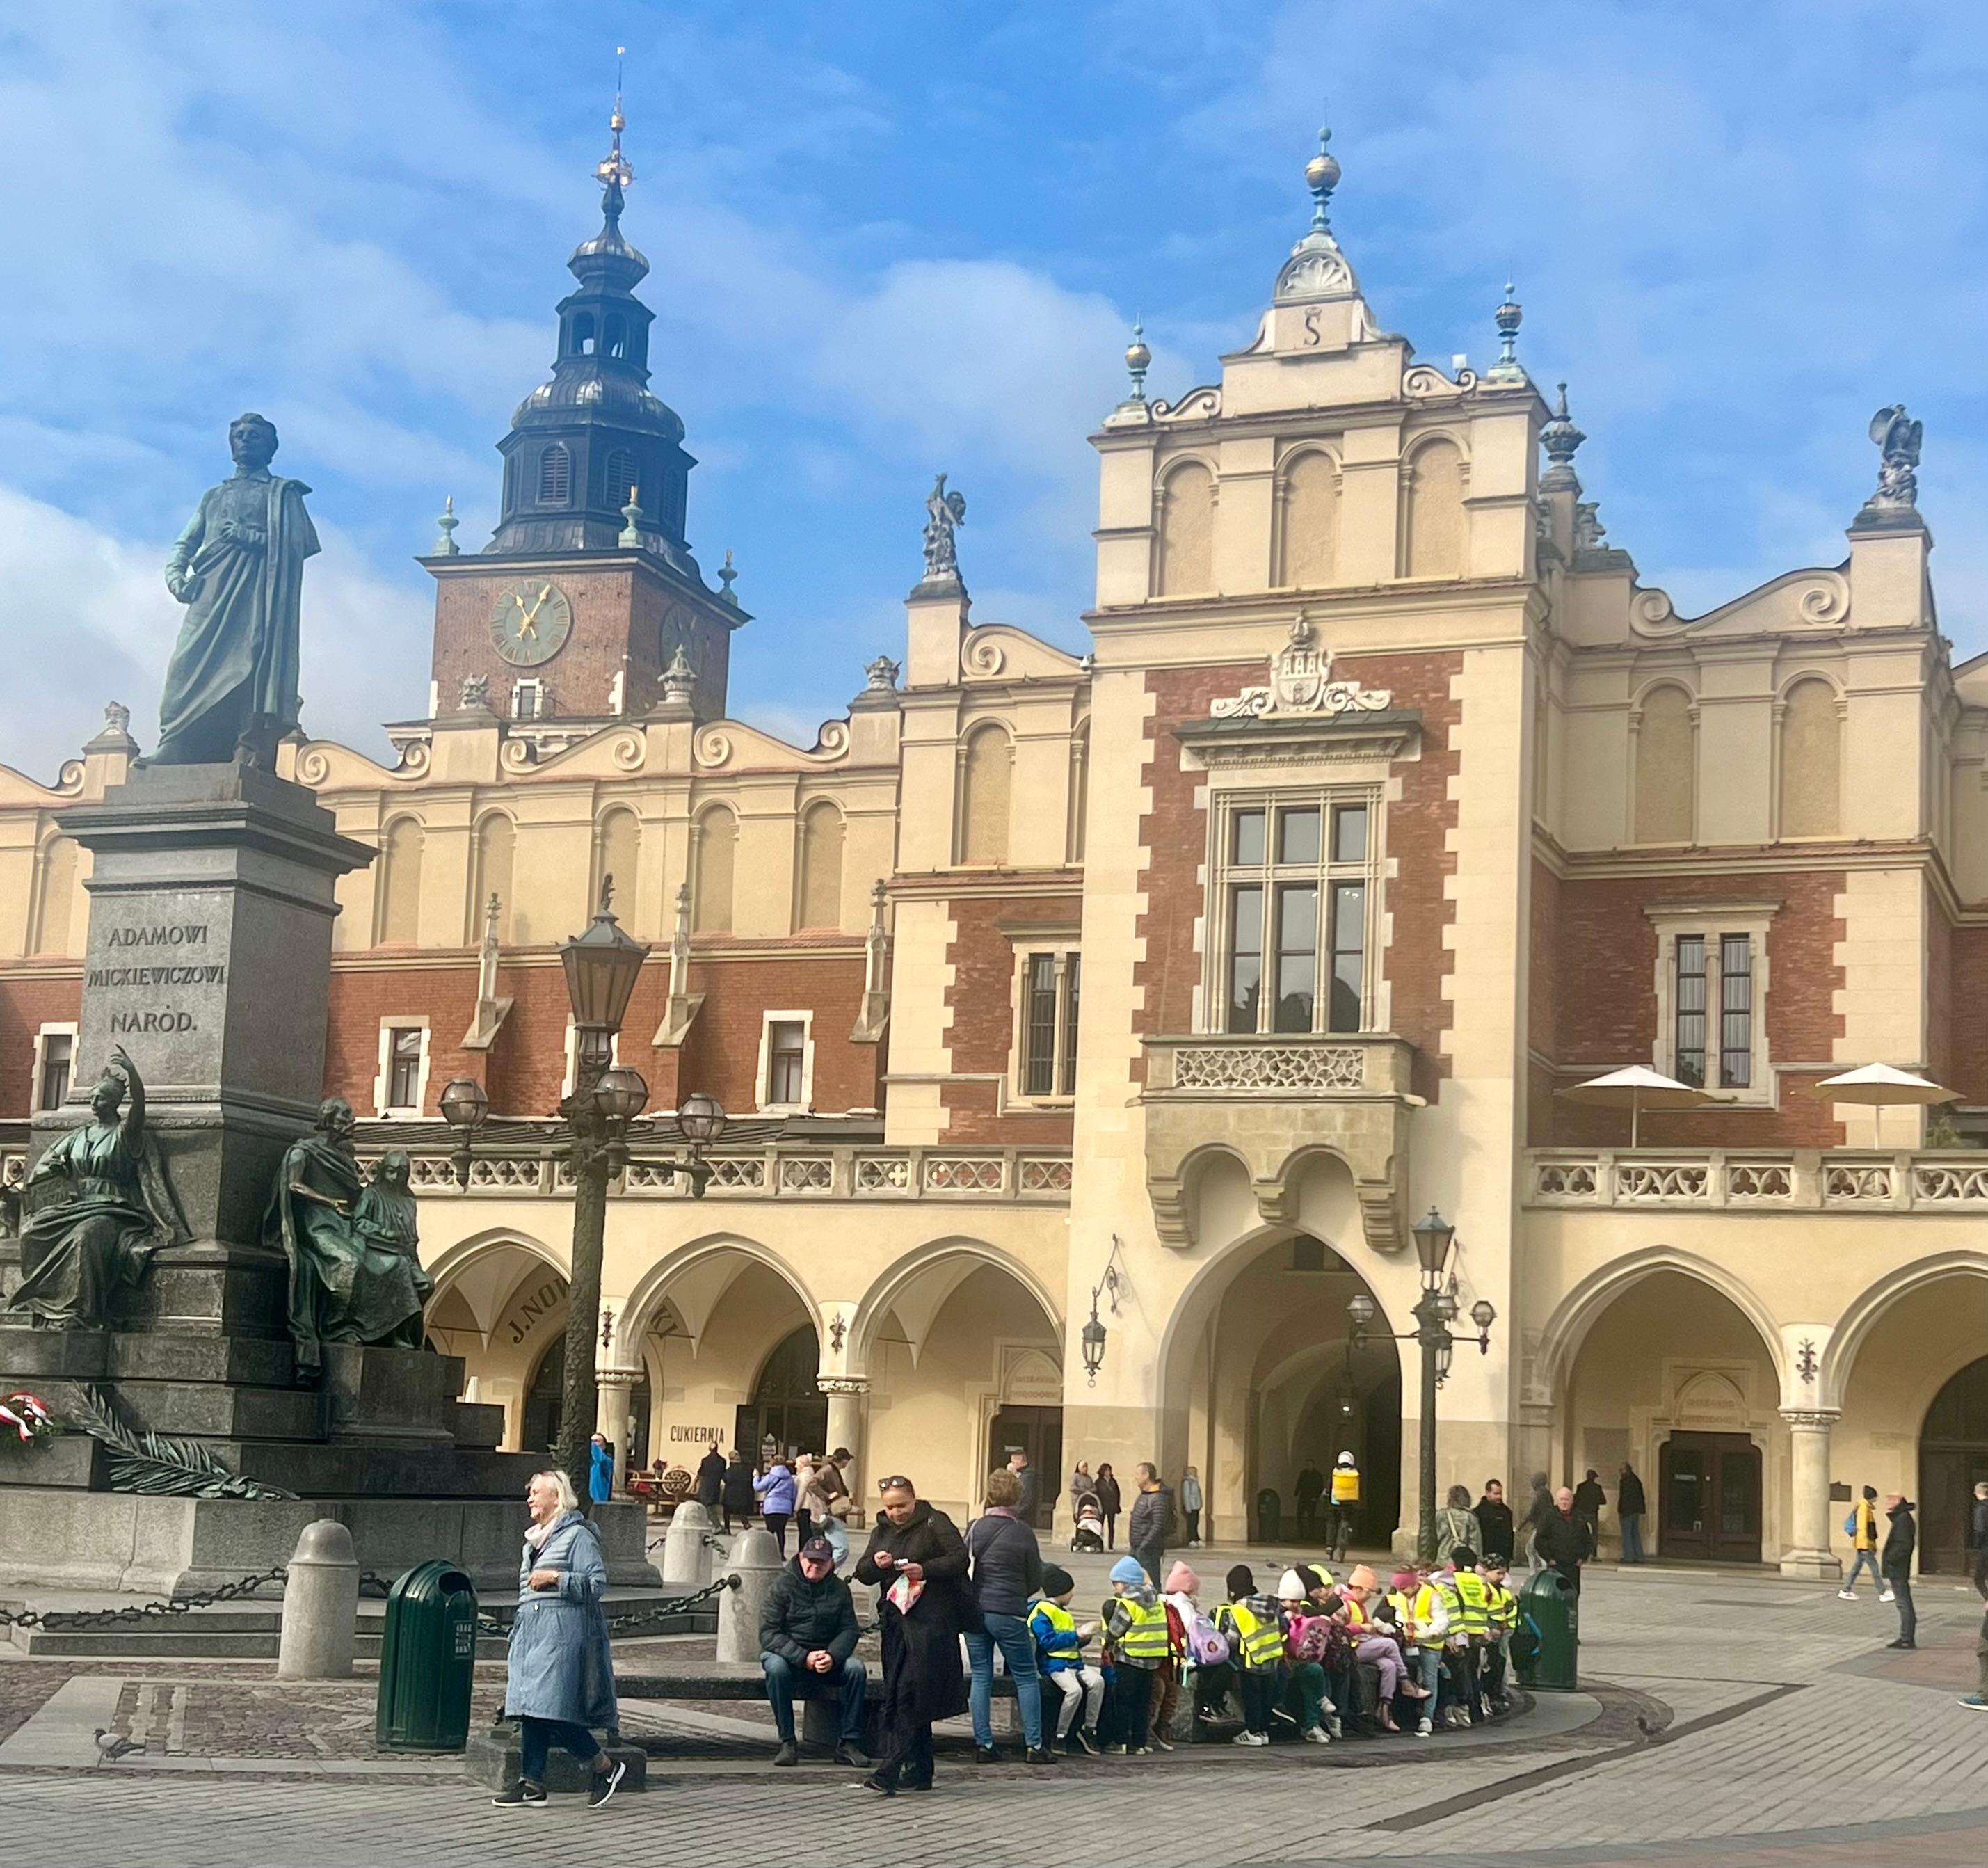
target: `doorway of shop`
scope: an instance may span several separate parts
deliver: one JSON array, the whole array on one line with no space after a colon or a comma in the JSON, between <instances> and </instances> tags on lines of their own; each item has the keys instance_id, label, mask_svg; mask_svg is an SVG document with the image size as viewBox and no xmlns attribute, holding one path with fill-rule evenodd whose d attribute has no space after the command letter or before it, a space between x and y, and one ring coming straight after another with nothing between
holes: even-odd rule
<instances>
[{"instance_id":1,"label":"doorway of shop","mask_svg":"<svg viewBox=\"0 0 1988 1868\"><path fill-rule=\"evenodd\" d=\"M990 1423L986 1464L989 1472L1006 1464L1013 1450L1023 1450L1038 1475L1038 1497L1032 1525L1040 1531L1050 1528L1056 1501L1065 1481L1063 1469L1063 1429L1061 1406L1005 1405Z\"/></svg>"},{"instance_id":2,"label":"doorway of shop","mask_svg":"<svg viewBox=\"0 0 1988 1868\"><path fill-rule=\"evenodd\" d=\"M1662 1444L1660 1456L1660 1555L1669 1558L1756 1564L1761 1561L1762 1463L1760 1448L1745 1434L1677 1432Z\"/></svg>"}]
</instances>

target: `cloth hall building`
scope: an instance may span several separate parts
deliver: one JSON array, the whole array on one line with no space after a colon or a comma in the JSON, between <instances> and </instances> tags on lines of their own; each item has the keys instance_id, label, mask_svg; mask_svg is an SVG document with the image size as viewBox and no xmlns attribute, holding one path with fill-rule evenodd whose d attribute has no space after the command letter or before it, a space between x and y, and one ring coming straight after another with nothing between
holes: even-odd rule
<instances>
[{"instance_id":1,"label":"cloth hall building","mask_svg":"<svg viewBox=\"0 0 1988 1868\"><path fill-rule=\"evenodd\" d=\"M573 255L553 367L504 438L501 523L482 550L437 547L432 685L390 730L395 764L321 740L286 746L284 766L379 856L340 885L326 1086L360 1112L363 1151L414 1154L433 1342L460 1355L524 1448L556 1430L571 1203L555 1109L573 1059L556 942L583 929L605 876L623 926L652 947L619 1043L661 1112L705 1089L730 1114L702 1200L651 1163L678 1142L667 1112L643 1123L610 1196L603 1290L600 1422L628 1460L694 1464L712 1442L854 1449L860 1487L901 1469L948 1508L969 1508L1008 1447L1059 1474L1074 1460L1200 1470L1215 1536L1240 1536L1256 1497L1350 1447L1367 1471L1369 1537L1412 1518L1418 1420L1395 1342L1418 1289L1410 1223L1432 1205L1456 1224L1459 1301L1496 1305L1488 1353L1461 1349L1440 1396L1440 1482L1642 1473L1659 1552L1834 1573L1849 1485L1922 1497L1927 1567L1962 1568L1965 1497L1988 1443L1988 662L1953 666L1939 629L1901 411L1871 500L1862 437L1844 437L1847 552L1685 618L1604 533L1575 470L1581 433L1516 360L1516 306L1500 306L1501 360L1447 373L1381 329L1327 218L1337 164L1310 168L1313 218L1215 382L1166 402L1133 387L1097 424L1097 592L1083 658L970 609L938 495L900 659L850 668L854 697L803 747L756 728L726 679L732 632L757 625L685 543L691 467L682 423L649 384L642 260L614 217ZM138 749L120 709L51 783L0 767L0 1146L18 1179L32 1112L85 1091L102 1061L73 1054L90 878L59 815L121 780ZM1958 1093L1949 1119L1832 1103L1817 1081L1870 1061L1921 1071ZM1674 1113L1588 1108L1558 1092L1631 1063L1705 1085L1723 1101ZM437 1098L455 1078L482 1084L493 1113L461 1189ZM1356 1347L1346 1306L1364 1291L1382 1322ZM1094 1307L1107 1339L1093 1380L1078 1347Z\"/></svg>"}]
</instances>

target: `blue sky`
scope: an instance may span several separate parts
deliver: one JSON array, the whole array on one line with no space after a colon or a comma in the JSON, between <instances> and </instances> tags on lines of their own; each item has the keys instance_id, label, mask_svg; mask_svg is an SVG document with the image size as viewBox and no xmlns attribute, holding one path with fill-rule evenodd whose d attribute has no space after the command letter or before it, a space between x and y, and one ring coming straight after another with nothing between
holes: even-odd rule
<instances>
[{"instance_id":1,"label":"blue sky","mask_svg":"<svg viewBox=\"0 0 1988 1868\"><path fill-rule=\"evenodd\" d=\"M1691 614L1794 564L1834 562L1875 470L1870 412L1902 399L1927 425L1922 486L1945 626L1963 655L1987 648L1988 6L1889 4L1283 0L721 5L214 5L80 0L0 16L0 225L10 276L0 300L0 587L9 594L15 665L0 695L0 760L46 778L121 698L147 742L176 617L158 567L199 491L225 471L225 425L245 405L273 416L328 543L307 584L306 725L381 751L377 724L425 704L433 516L452 492L472 547L494 522L498 440L516 400L544 375L566 253L593 229L616 42L626 43L631 237L651 258L654 387L684 415L695 454L689 536L708 567L732 547L754 622L735 645L734 711L792 733L840 712L869 656L898 649L929 478L942 466L971 502L960 552L977 613L1082 646L1095 492L1087 432L1122 391L1125 327L1143 312L1162 395L1213 377L1217 353L1245 340L1307 207L1300 176L1327 95L1344 180L1334 218L1380 320L1435 360L1492 355L1490 313L1509 269L1526 310L1520 354L1542 384L1566 377L1587 442L1579 468L1615 543Z\"/></svg>"}]
</instances>

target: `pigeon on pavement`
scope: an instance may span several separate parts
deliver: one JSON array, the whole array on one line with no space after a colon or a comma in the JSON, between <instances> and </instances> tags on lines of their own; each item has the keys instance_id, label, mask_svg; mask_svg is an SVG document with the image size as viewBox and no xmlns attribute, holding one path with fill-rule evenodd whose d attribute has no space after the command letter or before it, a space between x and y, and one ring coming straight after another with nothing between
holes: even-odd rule
<instances>
[{"instance_id":1,"label":"pigeon on pavement","mask_svg":"<svg viewBox=\"0 0 1988 1868\"><path fill-rule=\"evenodd\" d=\"M96 1728L93 1736L99 1764L115 1761L127 1756L144 1753L146 1744L120 1734L109 1732L104 1728Z\"/></svg>"}]
</instances>

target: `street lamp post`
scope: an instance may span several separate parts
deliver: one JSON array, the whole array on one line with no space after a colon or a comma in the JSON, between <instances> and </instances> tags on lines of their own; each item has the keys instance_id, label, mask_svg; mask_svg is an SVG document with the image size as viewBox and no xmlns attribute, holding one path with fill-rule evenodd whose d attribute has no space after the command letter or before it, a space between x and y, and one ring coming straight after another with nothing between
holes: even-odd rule
<instances>
[{"instance_id":1,"label":"street lamp post","mask_svg":"<svg viewBox=\"0 0 1988 1868\"><path fill-rule=\"evenodd\" d=\"M569 1163L575 1191L559 1456L580 1499L589 1497L590 1443L597 1414L597 1351L607 1193L611 1179L627 1164L628 1127L647 1105L648 1087L639 1072L614 1062L614 1044L648 947L626 935L611 912L612 878L604 878L600 905L588 929L560 946L575 1032L574 1085L558 1108L570 1132ZM693 1196L702 1198L712 1170L702 1149L722 1134L727 1118L714 1098L698 1092L686 1098L678 1117L690 1152L661 1163L688 1179ZM488 1109L487 1098L479 1086L465 1081L448 1085L440 1099L445 1118L458 1129L458 1176L466 1188L473 1138Z\"/></svg>"},{"instance_id":2,"label":"street lamp post","mask_svg":"<svg viewBox=\"0 0 1988 1868\"><path fill-rule=\"evenodd\" d=\"M1434 1207L1412 1227L1422 1274L1422 1293L1412 1312L1417 1326L1413 1332L1394 1336L1394 1340L1416 1342L1421 1348L1418 1549L1423 1562L1436 1560L1437 1392L1449 1371L1456 1339L1447 1327L1458 1315L1457 1300L1443 1275L1455 1236L1452 1227ZM1347 1301L1351 1344L1357 1348L1366 1341L1378 1311L1371 1298L1359 1291ZM1489 1301L1479 1298L1470 1311L1481 1353L1488 1353L1489 1328L1497 1314Z\"/></svg>"}]
</instances>

